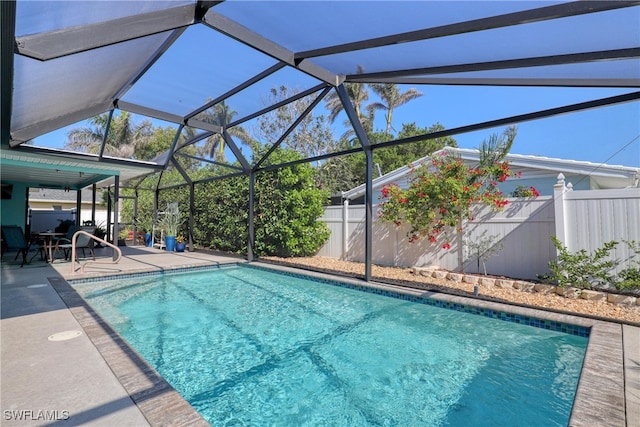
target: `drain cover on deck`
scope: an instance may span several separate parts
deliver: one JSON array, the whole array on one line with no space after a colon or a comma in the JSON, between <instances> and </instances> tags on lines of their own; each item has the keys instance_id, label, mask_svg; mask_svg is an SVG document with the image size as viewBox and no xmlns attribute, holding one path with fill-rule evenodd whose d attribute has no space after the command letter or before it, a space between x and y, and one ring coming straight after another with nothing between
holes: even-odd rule
<instances>
[{"instance_id":1,"label":"drain cover on deck","mask_svg":"<svg viewBox=\"0 0 640 427\"><path fill-rule=\"evenodd\" d=\"M60 341L69 340L77 337L83 334L82 333L82 332L75 330L69 330L71 331L66 331L54 334L49 336L47 340L54 341Z\"/></svg>"}]
</instances>

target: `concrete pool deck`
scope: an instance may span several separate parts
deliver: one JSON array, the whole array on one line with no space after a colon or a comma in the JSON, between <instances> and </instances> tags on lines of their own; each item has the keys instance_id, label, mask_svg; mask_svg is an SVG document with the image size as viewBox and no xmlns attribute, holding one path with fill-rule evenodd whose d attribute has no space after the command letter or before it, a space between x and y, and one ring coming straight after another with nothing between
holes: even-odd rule
<instances>
[{"instance_id":1,"label":"concrete pool deck","mask_svg":"<svg viewBox=\"0 0 640 427\"><path fill-rule=\"evenodd\" d=\"M12 263L10 253L3 260L1 275L1 371L0 396L3 426L68 425L117 426L208 425L205 421L132 349L79 297L66 281L79 278L240 262L238 258L218 256L204 252L178 254L142 247L123 247L123 259L116 265L87 265L85 275L71 273L71 263L57 261L52 265L35 262L22 268ZM430 297L545 319L591 327L591 334L570 425L575 426L640 426L640 327L513 306L443 294L429 294ZM379 284L372 285L422 296L426 291ZM104 248L96 255L106 257L112 252ZM363 285L361 280L338 279ZM322 277L333 277L324 274L304 272ZM271 268L293 269L266 265Z\"/></svg>"}]
</instances>

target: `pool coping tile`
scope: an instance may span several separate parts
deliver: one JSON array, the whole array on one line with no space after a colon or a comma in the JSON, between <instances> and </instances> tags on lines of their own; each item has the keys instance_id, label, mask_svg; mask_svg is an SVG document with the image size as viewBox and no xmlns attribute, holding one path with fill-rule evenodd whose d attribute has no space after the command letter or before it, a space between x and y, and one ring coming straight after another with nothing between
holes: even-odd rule
<instances>
[{"instance_id":1,"label":"pool coping tile","mask_svg":"<svg viewBox=\"0 0 640 427\"><path fill-rule=\"evenodd\" d=\"M122 385L148 421L153 426L209 426L208 422L161 376L114 330L89 306L67 281L61 278L51 277L50 282L102 356Z\"/></svg>"}]
</instances>

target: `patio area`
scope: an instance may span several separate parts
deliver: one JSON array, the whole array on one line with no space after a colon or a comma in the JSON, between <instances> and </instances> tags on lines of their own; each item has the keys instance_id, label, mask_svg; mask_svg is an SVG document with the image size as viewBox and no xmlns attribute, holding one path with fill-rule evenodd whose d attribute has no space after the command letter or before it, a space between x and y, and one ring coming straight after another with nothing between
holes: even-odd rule
<instances>
[{"instance_id":1,"label":"patio area","mask_svg":"<svg viewBox=\"0 0 640 427\"><path fill-rule=\"evenodd\" d=\"M12 265L8 255L2 265L2 388L1 393L3 425L119 425L123 426L166 425L207 425L206 421L95 313L67 283L67 279L102 276L240 262L243 259L200 252L172 253L144 247L123 247L123 259L116 265L88 265L84 275L72 274L69 262L56 262L52 265L36 260L23 268ZM572 426L640 426L640 329L632 326L511 306L507 310L520 314L593 327L571 421ZM484 301L474 301L453 295L435 294L433 297L495 309L507 309L505 305ZM97 257L111 257L111 249L99 249ZM392 285L372 284L376 286L398 288ZM405 292L422 293L417 288Z\"/></svg>"},{"instance_id":2,"label":"patio area","mask_svg":"<svg viewBox=\"0 0 640 427\"><path fill-rule=\"evenodd\" d=\"M84 304L67 283L67 279L241 262L241 259L219 256L198 252L180 254L140 247L122 247L123 257L117 265L96 265L87 268L86 274L71 274L71 262L58 261L48 264L36 258L22 269L12 261L12 253L4 256L1 273L2 319L0 324L2 355L2 386L0 399L2 403L2 425L84 425L107 426L184 425L208 425L190 406L102 321ZM97 258L110 259L111 249L96 249Z\"/></svg>"}]
</instances>

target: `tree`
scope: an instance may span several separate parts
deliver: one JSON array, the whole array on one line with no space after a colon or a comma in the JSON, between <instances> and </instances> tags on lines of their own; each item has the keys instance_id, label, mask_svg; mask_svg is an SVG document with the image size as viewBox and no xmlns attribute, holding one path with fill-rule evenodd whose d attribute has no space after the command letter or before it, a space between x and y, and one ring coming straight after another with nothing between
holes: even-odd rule
<instances>
[{"instance_id":1,"label":"tree","mask_svg":"<svg viewBox=\"0 0 640 427\"><path fill-rule=\"evenodd\" d=\"M363 111L363 103L367 101L369 97L368 89L366 84L345 82L344 87L348 96L352 103L357 116L362 122L365 117ZM337 117L344 109L342 102L337 92L333 91L325 99L325 106L328 111L329 109L329 119L332 124ZM360 64L357 68L357 73L360 74L364 72L363 68Z\"/></svg>"},{"instance_id":2,"label":"tree","mask_svg":"<svg viewBox=\"0 0 640 427\"><path fill-rule=\"evenodd\" d=\"M349 155L344 155L331 158L321 164L316 170L316 184L320 189L327 190L330 194L334 194L354 188L361 183L365 172L356 169L357 165L364 165L364 153L356 153Z\"/></svg>"},{"instance_id":3,"label":"tree","mask_svg":"<svg viewBox=\"0 0 640 427\"><path fill-rule=\"evenodd\" d=\"M123 188L120 195L129 197L121 200L120 213L121 222L127 224L135 224L138 231L151 232L153 228L154 210L154 191L141 190L136 193L135 189L127 188ZM137 216L134 216L134 205L132 197L137 195Z\"/></svg>"},{"instance_id":4,"label":"tree","mask_svg":"<svg viewBox=\"0 0 640 427\"><path fill-rule=\"evenodd\" d=\"M247 249L248 223L248 214L249 182L248 177L243 175L214 181L198 183L195 187L195 221L193 233L195 241L199 244L217 250L240 253L246 253Z\"/></svg>"},{"instance_id":5,"label":"tree","mask_svg":"<svg viewBox=\"0 0 640 427\"><path fill-rule=\"evenodd\" d=\"M379 84L370 84L371 89L379 96L382 102L376 102L370 105L372 109L379 110L386 110L385 116L386 122L386 127L385 132L390 133L392 126L393 113L394 109L403 105L410 101L422 96L423 94L414 88L411 88L406 91L401 93L398 85L389 83Z\"/></svg>"},{"instance_id":6,"label":"tree","mask_svg":"<svg viewBox=\"0 0 640 427\"><path fill-rule=\"evenodd\" d=\"M384 174L388 173L445 147L458 147L455 139L451 137L441 137L432 139L427 139L405 144L378 149L373 151L374 172ZM351 189L360 184L364 181L365 157L361 152L347 156L342 156L329 159L318 168L318 182L321 187L329 190L332 194ZM397 139L405 138L445 130L444 126L438 123L426 128L420 128L415 123L403 124ZM395 139L392 135L382 132L369 133L370 142L374 144ZM343 140L340 147L342 149L352 148Z\"/></svg>"},{"instance_id":7,"label":"tree","mask_svg":"<svg viewBox=\"0 0 640 427\"><path fill-rule=\"evenodd\" d=\"M409 187L405 190L394 184L383 187L381 196L383 200L379 214L380 220L392 222L399 226L406 221L411 227L407 234L411 243L426 237L435 244L440 234L451 228L462 231L463 220L474 220L472 208L475 203L487 204L498 210L504 208L508 202L498 188L498 181L503 181L513 174L504 158L511 146L516 135L516 128L510 127L504 131L502 135L492 135L489 141L483 142L479 163L476 167L468 166L459 158L445 152L441 155L432 159L430 164L422 164L412 169ZM448 249L450 245L446 237L442 247Z\"/></svg>"},{"instance_id":8,"label":"tree","mask_svg":"<svg viewBox=\"0 0 640 427\"><path fill-rule=\"evenodd\" d=\"M323 206L329 195L328 192L320 190L316 187L314 177L315 173L310 164L298 164L293 166L260 173L256 178L255 225L256 223L255 252L260 255L274 255L286 257L315 255L329 237L330 232L326 224L317 220L324 213ZM269 158L269 163L276 164L302 159L299 153L285 149L276 149Z\"/></svg>"},{"instance_id":9,"label":"tree","mask_svg":"<svg viewBox=\"0 0 640 427\"><path fill-rule=\"evenodd\" d=\"M134 152L136 158L142 160L151 160L169 149L175 137L176 129L171 127L167 127L163 128L159 127L153 129L152 133L150 134L146 143L135 148L135 154Z\"/></svg>"},{"instance_id":10,"label":"tree","mask_svg":"<svg viewBox=\"0 0 640 427\"><path fill-rule=\"evenodd\" d=\"M284 140L281 146L286 147L300 153L306 158L318 156L335 150L336 144L327 116L317 115L312 112L305 116L301 121ZM304 97L269 112L258 119L258 127L255 132L255 138L269 147L281 138L287 129L296 121L314 100L309 97ZM283 86L272 88L269 93L269 97L263 101L267 105L272 105L295 95L299 91Z\"/></svg>"},{"instance_id":11,"label":"tree","mask_svg":"<svg viewBox=\"0 0 640 427\"><path fill-rule=\"evenodd\" d=\"M451 137L441 137L433 139L425 139L407 144L403 144L385 148L374 151L374 161L380 168L383 174L388 173L421 158L432 154L432 153L445 147L457 147L457 141ZM396 138L392 138L390 134L376 133L372 138L372 143L385 141L395 139L401 139L441 131L445 129L439 122L427 128L420 128L414 123L408 124L403 124L401 130Z\"/></svg>"},{"instance_id":12,"label":"tree","mask_svg":"<svg viewBox=\"0 0 640 427\"><path fill-rule=\"evenodd\" d=\"M111 156L126 158L136 158L136 151L147 144L153 132L153 124L148 120L144 120L137 124L133 122L133 118L130 113L123 111L119 114L112 117L108 133L106 132L109 114L98 115L88 120L89 126L73 129L68 133L65 148L77 151L82 151L95 154L99 152L105 133L107 134L104 153Z\"/></svg>"},{"instance_id":13,"label":"tree","mask_svg":"<svg viewBox=\"0 0 640 427\"><path fill-rule=\"evenodd\" d=\"M329 195L324 191L318 190L314 181L314 169L308 164L300 164L292 166L259 173L256 177L255 189L256 193L254 214L255 234L255 246L253 250L256 255L301 256L314 255L324 243L329 235L327 225L317 220L323 212L323 204ZM196 185L196 225L194 231L197 241L214 249L237 252L247 252L248 214L248 180L246 176L242 176ZM301 155L289 149L275 149L266 164L277 164L301 159Z\"/></svg>"},{"instance_id":14,"label":"tree","mask_svg":"<svg viewBox=\"0 0 640 427\"><path fill-rule=\"evenodd\" d=\"M205 122L217 125L225 129L231 136L239 139L239 140L252 147L254 143L253 139L242 126L227 127L233 120L238 113L234 110L223 100L198 115L197 118ZM224 153L225 147L225 140L221 134L217 133L207 139L203 150L200 154L222 162L226 161Z\"/></svg>"}]
</instances>

